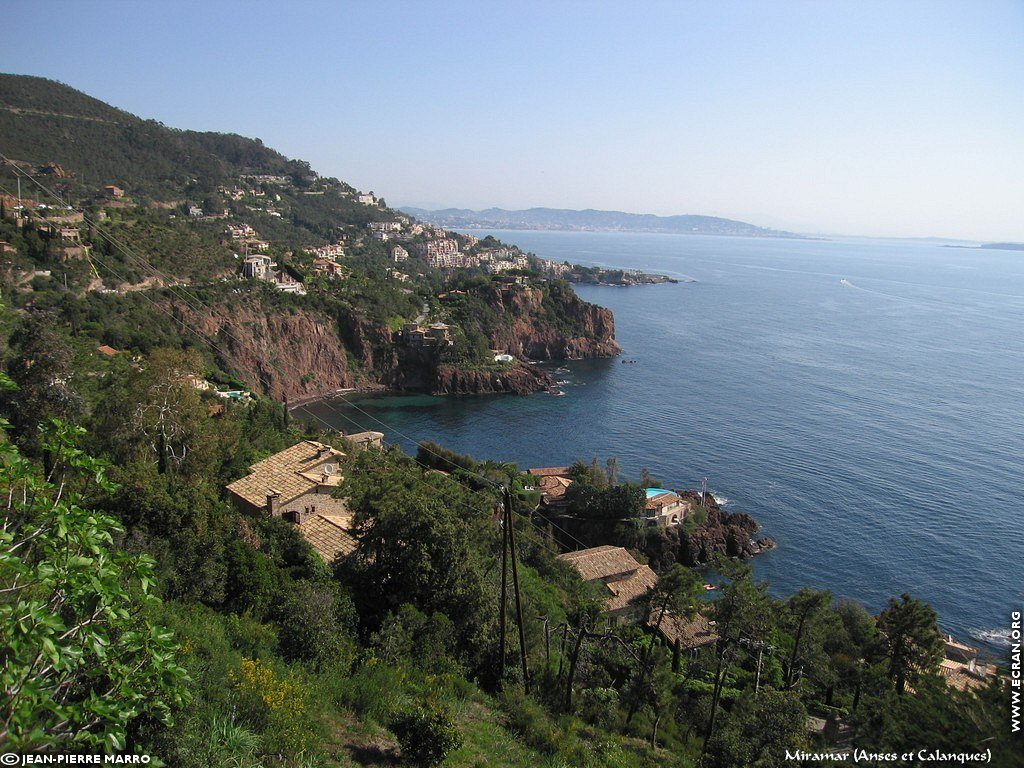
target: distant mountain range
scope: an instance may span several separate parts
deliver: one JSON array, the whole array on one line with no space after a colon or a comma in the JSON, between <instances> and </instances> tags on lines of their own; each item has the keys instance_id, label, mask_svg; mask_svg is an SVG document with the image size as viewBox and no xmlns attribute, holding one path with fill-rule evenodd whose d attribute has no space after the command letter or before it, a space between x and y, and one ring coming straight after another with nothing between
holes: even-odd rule
<instances>
[{"instance_id":1,"label":"distant mountain range","mask_svg":"<svg viewBox=\"0 0 1024 768\"><path fill-rule=\"evenodd\" d=\"M509 210L494 208L479 211L451 208L439 210L430 210L404 206L401 210L421 220L441 227L457 229L489 228L515 230L608 231L719 235L736 235L758 237L807 239L804 235L761 227L744 222L722 218L698 215L659 216L650 214L638 214L616 211L533 208L525 210Z\"/></svg>"}]
</instances>

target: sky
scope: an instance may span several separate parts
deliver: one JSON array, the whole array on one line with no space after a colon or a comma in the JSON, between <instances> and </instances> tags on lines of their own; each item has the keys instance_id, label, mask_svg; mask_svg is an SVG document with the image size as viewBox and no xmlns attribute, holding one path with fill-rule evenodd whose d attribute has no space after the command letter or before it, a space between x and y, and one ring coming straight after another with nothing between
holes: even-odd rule
<instances>
[{"instance_id":1,"label":"sky","mask_svg":"<svg viewBox=\"0 0 1024 768\"><path fill-rule=\"evenodd\" d=\"M255 137L289 156L308 160L316 171L381 195L391 206L609 209L641 213L715 215L802 233L1024 241L1024 0L893 0L601 2L449 0L331 2L189 1L2 0L5 31L0 71L51 77L139 116L179 128L232 132Z\"/></svg>"}]
</instances>

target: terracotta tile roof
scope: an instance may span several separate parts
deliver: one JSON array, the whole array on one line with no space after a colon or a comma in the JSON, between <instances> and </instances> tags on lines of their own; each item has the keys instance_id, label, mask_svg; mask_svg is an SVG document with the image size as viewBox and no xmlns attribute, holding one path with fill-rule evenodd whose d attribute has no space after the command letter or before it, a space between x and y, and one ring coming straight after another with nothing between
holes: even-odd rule
<instances>
[{"instance_id":1,"label":"terracotta tile roof","mask_svg":"<svg viewBox=\"0 0 1024 768\"><path fill-rule=\"evenodd\" d=\"M268 494L280 493L280 503L285 504L295 498L320 486L336 486L342 477L337 470L337 461L344 456L342 452L315 441L304 441L252 465L250 474L228 485L227 489L251 504L259 508L266 506ZM323 467L327 464L335 464L335 473L324 480Z\"/></svg>"},{"instance_id":2,"label":"terracotta tile roof","mask_svg":"<svg viewBox=\"0 0 1024 768\"><path fill-rule=\"evenodd\" d=\"M596 547L562 554L558 558L574 566L585 581L589 581L600 578L606 578L630 573L638 569L640 565L624 548L610 545L604 545Z\"/></svg>"},{"instance_id":3,"label":"terracotta tile roof","mask_svg":"<svg viewBox=\"0 0 1024 768\"><path fill-rule=\"evenodd\" d=\"M118 350L115 349L107 345L100 345L95 350L106 356L114 356L118 354Z\"/></svg>"},{"instance_id":4,"label":"terracotta tile roof","mask_svg":"<svg viewBox=\"0 0 1024 768\"><path fill-rule=\"evenodd\" d=\"M542 493L545 501L551 502L559 500L564 497L568 489L572 484L572 480L566 477L553 475L542 476L537 487Z\"/></svg>"},{"instance_id":5,"label":"terracotta tile roof","mask_svg":"<svg viewBox=\"0 0 1024 768\"><path fill-rule=\"evenodd\" d=\"M537 477L554 476L569 476L570 467L566 466L561 467L531 468L526 473Z\"/></svg>"},{"instance_id":6,"label":"terracotta tile roof","mask_svg":"<svg viewBox=\"0 0 1024 768\"><path fill-rule=\"evenodd\" d=\"M645 595L657 585L657 576L649 566L641 565L636 572L623 579L604 583L606 587L612 596L606 600L604 610L609 613L627 608L637 599Z\"/></svg>"},{"instance_id":7,"label":"terracotta tile roof","mask_svg":"<svg viewBox=\"0 0 1024 768\"><path fill-rule=\"evenodd\" d=\"M661 622L660 632L671 645L678 640L681 650L700 648L717 642L718 636L714 629L714 623L702 614L698 613L690 619L684 616L666 615ZM652 616L648 622L653 628L656 624L656 617Z\"/></svg>"},{"instance_id":8,"label":"terracotta tile roof","mask_svg":"<svg viewBox=\"0 0 1024 768\"><path fill-rule=\"evenodd\" d=\"M614 612L628 607L632 601L650 591L657 584L657 576L649 566L640 564L624 548L607 545L559 555L559 558L573 566L585 581L602 581L608 596L603 609L607 612Z\"/></svg>"},{"instance_id":9,"label":"terracotta tile roof","mask_svg":"<svg viewBox=\"0 0 1024 768\"><path fill-rule=\"evenodd\" d=\"M973 672L969 665L947 659L944 659L940 664L939 673L944 679L947 685L962 691L969 691L983 688L998 676L998 667L983 663L976 663Z\"/></svg>"},{"instance_id":10,"label":"terracotta tile roof","mask_svg":"<svg viewBox=\"0 0 1024 768\"><path fill-rule=\"evenodd\" d=\"M349 554L356 549L356 541L349 532L352 519L351 514L313 514L305 518L299 525L300 532L318 554L329 564L340 554Z\"/></svg>"},{"instance_id":11,"label":"terracotta tile roof","mask_svg":"<svg viewBox=\"0 0 1024 768\"><path fill-rule=\"evenodd\" d=\"M681 503L682 501L681 497L672 492L666 492L657 495L646 500L645 508L649 510L656 510L672 504Z\"/></svg>"}]
</instances>

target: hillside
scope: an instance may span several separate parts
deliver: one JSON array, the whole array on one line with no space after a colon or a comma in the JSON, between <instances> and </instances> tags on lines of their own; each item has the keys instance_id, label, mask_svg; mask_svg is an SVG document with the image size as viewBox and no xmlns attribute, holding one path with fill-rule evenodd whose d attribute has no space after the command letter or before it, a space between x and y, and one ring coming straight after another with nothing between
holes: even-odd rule
<instances>
[{"instance_id":1,"label":"hillside","mask_svg":"<svg viewBox=\"0 0 1024 768\"><path fill-rule=\"evenodd\" d=\"M572 265L545 263L495 239L455 234L387 208L384 202L241 138L194 134L145 123L56 83L6 76L0 185L0 495L0 752L5 762L95 762L199 768L337 768L390 766L494 768L781 768L796 749L953 750L981 743L991 765L1022 767L1019 737L1006 727L1010 701L988 664L983 680L961 653L960 682L939 676L943 641L934 609L904 594L879 615L815 589L777 600L743 563L720 560L714 577L689 567L717 553L748 555L756 522L723 512L697 492L644 491L658 484L645 469L637 483L620 478L617 459L524 471L501 455L479 460L424 442L413 458L372 431L347 437L321 423L299 424L278 400L318 396L346 386L449 393L536 391L550 381L526 360L615 355L612 312L582 301L564 279ZM63 143L45 125L65 122ZM514 426L530 429L529 406ZM704 580L718 584L709 601Z\"/></svg>"},{"instance_id":2,"label":"hillside","mask_svg":"<svg viewBox=\"0 0 1024 768\"><path fill-rule=\"evenodd\" d=\"M170 199L191 188L205 193L247 171L271 174L301 173L303 165L294 163L255 140L234 135L175 130L152 120L144 120L63 85L43 78L0 74L0 134L4 156L33 166L56 163L74 171L74 175L61 183L71 190L85 189L89 185L113 184L132 189L137 195L158 200Z\"/></svg>"},{"instance_id":3,"label":"hillside","mask_svg":"<svg viewBox=\"0 0 1024 768\"><path fill-rule=\"evenodd\" d=\"M550 378L524 363L530 360L617 354L612 317L606 310L600 319L537 260L492 238L482 241L421 223L341 181L320 176L304 161L287 158L252 138L174 129L131 115L59 83L32 77L0 74L0 213L0 240L5 243L0 272L11 303L18 311L53 311L76 335L121 351L145 352L188 330L178 343L199 348L211 365L210 375L279 399L329 395L340 388L386 388L443 393L532 392L550 388ZM446 299L456 287L466 298L491 307L482 318L463 313ZM495 361L496 353L511 353L513 361ZM512 300L522 292L529 301Z\"/></svg>"},{"instance_id":4,"label":"hillside","mask_svg":"<svg viewBox=\"0 0 1024 768\"><path fill-rule=\"evenodd\" d=\"M589 209L581 210L534 208L523 210L509 210L494 208L478 211L459 209L428 210L403 206L403 211L420 219L441 226L459 229L492 228L511 230L609 231L690 234L734 235L753 237L792 238L803 239L803 235L760 227L744 222L710 216L694 215L661 216Z\"/></svg>"}]
</instances>

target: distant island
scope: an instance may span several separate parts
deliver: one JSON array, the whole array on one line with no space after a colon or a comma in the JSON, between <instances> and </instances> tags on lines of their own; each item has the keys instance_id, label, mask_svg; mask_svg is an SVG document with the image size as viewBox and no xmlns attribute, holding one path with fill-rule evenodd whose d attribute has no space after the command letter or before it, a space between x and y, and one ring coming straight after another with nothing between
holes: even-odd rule
<instances>
[{"instance_id":1,"label":"distant island","mask_svg":"<svg viewBox=\"0 0 1024 768\"><path fill-rule=\"evenodd\" d=\"M1018 243L999 242L995 243L986 243L976 246L947 245L943 247L995 250L1001 250L1024 251L1024 243Z\"/></svg>"},{"instance_id":2,"label":"distant island","mask_svg":"<svg viewBox=\"0 0 1024 768\"><path fill-rule=\"evenodd\" d=\"M744 222L711 216L692 215L659 216L651 214L639 214L616 211L533 208L525 210L509 210L494 208L479 211L451 208L439 210L430 210L403 206L402 211L431 224L448 228L481 229L579 231L608 232L632 232L748 236L753 237L811 239L803 235L761 227Z\"/></svg>"}]
</instances>

